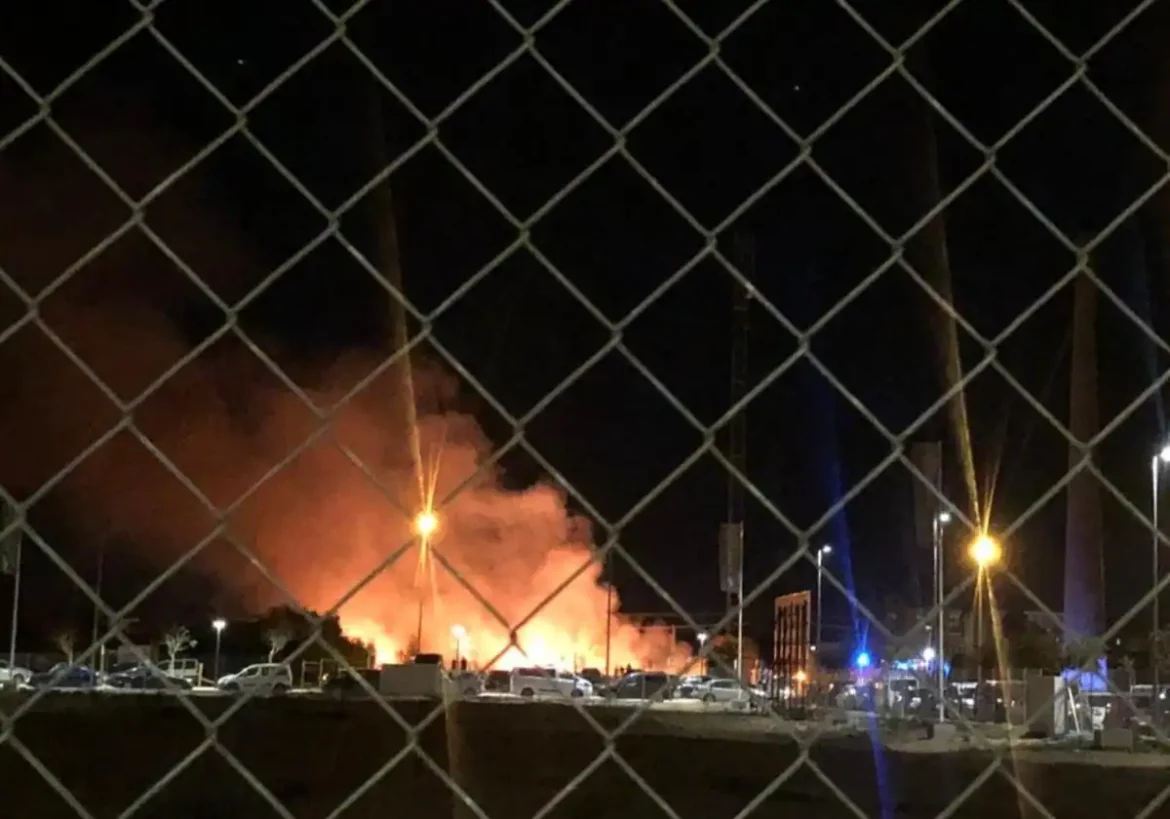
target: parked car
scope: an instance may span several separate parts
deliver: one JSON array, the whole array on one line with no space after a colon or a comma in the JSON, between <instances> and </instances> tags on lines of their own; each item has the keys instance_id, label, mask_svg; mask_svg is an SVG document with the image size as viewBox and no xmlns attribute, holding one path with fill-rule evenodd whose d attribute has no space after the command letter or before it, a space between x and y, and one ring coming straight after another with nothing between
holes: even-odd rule
<instances>
[{"instance_id":1,"label":"parked car","mask_svg":"<svg viewBox=\"0 0 1170 819\"><path fill-rule=\"evenodd\" d=\"M103 680L113 675L129 671L141 665L141 661L127 661L123 662L115 662L107 668L98 672L99 680Z\"/></svg>"},{"instance_id":2,"label":"parked car","mask_svg":"<svg viewBox=\"0 0 1170 819\"><path fill-rule=\"evenodd\" d=\"M73 689L84 688L92 688L98 684L97 674L90 667L62 662L53 666L49 671L33 674L29 680L29 684L38 688Z\"/></svg>"},{"instance_id":3,"label":"parked car","mask_svg":"<svg viewBox=\"0 0 1170 819\"><path fill-rule=\"evenodd\" d=\"M327 677L321 689L323 694L334 699L357 699L366 698L370 695L359 683L353 674L365 680L375 692L379 690L381 669L355 669L353 673L346 670L341 669Z\"/></svg>"},{"instance_id":4,"label":"parked car","mask_svg":"<svg viewBox=\"0 0 1170 819\"><path fill-rule=\"evenodd\" d=\"M700 699L713 678L709 675L694 675L683 677L679 682L675 690L675 697L682 699Z\"/></svg>"},{"instance_id":5,"label":"parked car","mask_svg":"<svg viewBox=\"0 0 1170 819\"><path fill-rule=\"evenodd\" d=\"M460 670L450 672L450 678L458 694L465 697L473 697L478 695L484 691L484 680L481 675L473 671Z\"/></svg>"},{"instance_id":6,"label":"parked car","mask_svg":"<svg viewBox=\"0 0 1170 819\"><path fill-rule=\"evenodd\" d=\"M286 693L292 689L293 679L289 665L278 663L260 663L248 666L236 673L223 676L215 682L218 689L229 692L255 692L278 695Z\"/></svg>"},{"instance_id":7,"label":"parked car","mask_svg":"<svg viewBox=\"0 0 1170 819\"><path fill-rule=\"evenodd\" d=\"M197 685L201 682L203 666L197 659L189 657L183 658L165 659L158 662L157 666L167 676L186 680L193 685Z\"/></svg>"},{"instance_id":8,"label":"parked car","mask_svg":"<svg viewBox=\"0 0 1170 819\"><path fill-rule=\"evenodd\" d=\"M0 684L15 684L17 685L26 684L31 680L33 673L29 669L11 664L6 660L0 660Z\"/></svg>"},{"instance_id":9,"label":"parked car","mask_svg":"<svg viewBox=\"0 0 1170 819\"><path fill-rule=\"evenodd\" d=\"M510 684L511 676L509 671L496 669L488 672L485 676L483 690L488 692L505 693L510 691Z\"/></svg>"},{"instance_id":10,"label":"parked car","mask_svg":"<svg viewBox=\"0 0 1170 819\"><path fill-rule=\"evenodd\" d=\"M107 674L105 678L105 684L115 688L141 690L190 690L193 686L188 680L163 674L161 670L144 665L138 665L130 668Z\"/></svg>"},{"instance_id":11,"label":"parked car","mask_svg":"<svg viewBox=\"0 0 1170 819\"><path fill-rule=\"evenodd\" d=\"M761 689L749 686L736 679L713 679L707 685L699 698L705 703L723 703L750 708L765 708L769 701L767 693Z\"/></svg>"},{"instance_id":12,"label":"parked car","mask_svg":"<svg viewBox=\"0 0 1170 819\"><path fill-rule=\"evenodd\" d=\"M627 674L616 682L610 689L610 697L616 699L649 699L658 696L663 699L668 699L671 692L672 678L664 672L635 672Z\"/></svg>"},{"instance_id":13,"label":"parked car","mask_svg":"<svg viewBox=\"0 0 1170 819\"><path fill-rule=\"evenodd\" d=\"M593 695L593 689L589 681L570 671L560 671L550 668L513 668L510 679L510 689L511 693L526 697L555 695L575 698Z\"/></svg>"}]
</instances>

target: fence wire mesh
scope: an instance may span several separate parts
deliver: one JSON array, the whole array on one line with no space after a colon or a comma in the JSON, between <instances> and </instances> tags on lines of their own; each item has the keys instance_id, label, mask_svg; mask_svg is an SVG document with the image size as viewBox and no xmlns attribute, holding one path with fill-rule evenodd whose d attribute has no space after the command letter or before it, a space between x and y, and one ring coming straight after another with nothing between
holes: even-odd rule
<instances>
[{"instance_id":1,"label":"fence wire mesh","mask_svg":"<svg viewBox=\"0 0 1170 819\"><path fill-rule=\"evenodd\" d=\"M353 19L379 0L363 0L340 12L321 0L310 1L330 32L241 105L222 91L158 24L156 16L169 0L129 1L136 21L50 90L40 90L0 55L0 70L36 104L36 112L0 137L0 155L36 127L48 128L131 214L78 259L34 291L0 268L0 280L24 304L20 316L0 332L0 345L31 327L39 331L117 408L121 418L32 494L2 497L16 513L2 535L22 534L24 549L40 551L81 590L109 626L71 661L80 665L94 661L107 643L122 645L147 664L148 656L124 633L138 606L215 540L226 540L312 624L312 634L283 659L293 664L312 649L344 669L404 734L407 742L327 815L342 817L396 768L414 760L444 783L464 810L484 819L489 815L461 782L455 765L438 761L420 740L430 725L447 717L449 705L439 702L420 720L407 719L321 634L330 618L397 561L421 546L512 638L485 668L514 648L525 651L521 632L547 605L591 567L618 555L692 632L722 633L793 568L809 564L878 633L897 646L918 644L942 611L973 591L974 569L904 633L895 634L836 568L818 563L818 534L892 465L900 464L930 491L963 529L979 533L985 524L945 495L908 455L908 443L981 374L995 371L1080 454L1064 477L998 534L1004 542L1080 475L1090 474L1164 546L1167 542L1147 511L1107 477L1093 460L1093 449L1166 385L1168 369L1088 440L1082 440L1004 365L997 352L1025 323L1077 280L1087 280L1160 351L1170 353L1170 345L1093 268L1090 257L1170 180L1170 156L1112 100L1090 76L1090 60L1144 17L1155 0L1143 1L1085 48L1071 49L1020 0L1006 4L1065 59L1065 78L993 142L978 137L934 95L909 65L911 49L968 3L952 0L896 43L849 0L836 0L836 7L886 54L885 65L829 117L805 134L790 124L724 58L726 39L752 25L774 0L758 0L712 34L672 0L660 3L702 48L702 57L632 116L615 122L557 68L543 48L542 33L577 0L562 0L525 23L500 0L481 0L515 32L518 45L434 115L429 115L354 41ZM513 451L524 451L557 480L606 535L591 556L524 617L511 619L422 532L400 544L324 613L308 612L279 576L229 525L233 512L309 448L326 439L408 518L415 516L354 449L333 434L332 420L347 403L425 343L507 423L513 434L471 475L433 506L437 513ZM115 607L33 527L25 514L81 464L117 436L132 435L219 523L124 605ZM156 444L135 419L137 410L187 365L228 336L242 343L314 415L314 432L227 504L212 498ZM147 239L222 313L221 325L129 400L111 385L43 318L44 302L126 235L137 232ZM714 457L799 544L715 623L698 623L667 587L620 542L623 530L697 462ZM247 293L229 301L152 227L146 210L222 146L234 138L245 139L328 225ZM623 515L606 516L530 441L526 430L552 403L610 355L622 357L701 436L702 442ZM134 192L113 177L54 114L55 104L137 36L151 38L229 113L232 124L145 193ZM376 280L395 306L401 336L392 355L328 405L308 393L237 320L243 311L328 239L336 241ZM424 134L338 205L327 205L257 136L248 119L257 108L334 46L347 50L423 127ZM886 454L810 525L798 525L715 442L758 396L799 363L814 368L886 441ZM526 252L607 332L607 341L522 415L511 412L444 343L435 323L521 251ZM424 149L433 149L492 205L514 232L510 243L432 310L423 308L342 230L346 216ZM743 287L771 318L799 341L797 349L711 423L701 420L627 344L624 333L700 264L713 262ZM615 157L628 165L703 240L701 248L618 320L611 319L533 239L536 225ZM906 275L946 317L983 351L917 419L899 429L880 419L813 349L811 343L831 321L882 280ZM608 147L527 217L510 209L444 139L444 125L519 60L530 59L608 135ZM744 214L797 172L811 172L888 247L888 256L807 328L792 320L719 242ZM1076 259L1076 264L994 335L982 332L957 309L949 289L914 267L905 249L969 189L988 178L1001 186ZM900 234L888 231L817 159L818 141L893 76L901 79L983 158L977 167ZM797 155L718 220L699 219L629 146L631 134L703 72L717 72L797 147ZM1076 87L1087 94L1153 154L1164 169L1158 179L1093 235L1068 236L1001 168L996 160L1027 127ZM259 694L246 691L213 716L168 680L164 682L203 731L205 738L117 814L135 816L204 754L219 754L279 817L298 815L220 739L222 729ZM667 817L681 814L618 749L618 740L665 696L661 691L608 725L582 700L568 703L602 740L603 750L532 814L548 817L603 764L615 762ZM939 815L954 815L988 778L1003 777L1035 815L1053 815L1009 764L1013 746L987 742L964 711L938 691L950 719L967 727L974 743L992 751L985 767ZM761 790L748 796L735 819L751 815L800 772L811 772L852 816L867 813L810 753L823 730L793 732L800 753ZM20 739L20 726L49 696L45 685L2 715L0 742L22 757L79 817L99 815ZM1101 634L1084 657L1097 658L1122 629L1147 609L1169 580L1165 577ZM997 572L1056 624L1063 620L1007 565ZM706 644L680 674L710 663L739 680L727 661ZM1139 817L1159 815L1170 792L1169 785L1138 812ZM766 708L767 717L790 734L792 726L780 709ZM70 672L64 667L52 673L59 682Z\"/></svg>"}]
</instances>

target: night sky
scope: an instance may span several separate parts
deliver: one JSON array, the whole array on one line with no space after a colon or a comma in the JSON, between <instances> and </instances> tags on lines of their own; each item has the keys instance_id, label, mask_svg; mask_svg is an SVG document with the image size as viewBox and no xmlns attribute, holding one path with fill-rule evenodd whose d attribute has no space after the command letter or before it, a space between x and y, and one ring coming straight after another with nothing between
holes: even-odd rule
<instances>
[{"instance_id":1,"label":"night sky","mask_svg":"<svg viewBox=\"0 0 1170 819\"><path fill-rule=\"evenodd\" d=\"M294 381L311 387L328 363L358 350L386 352L391 334L390 296L354 254L378 267L386 252L386 198L362 189L386 165L406 297L439 344L423 341L417 354L461 381L444 405L472 413L497 445L514 432L499 408L521 418L620 332L620 342L525 425L526 440L571 488L571 507L617 521L704 443L702 434L661 393L667 389L699 424L712 424L729 408L733 278L726 267L737 233L755 241L749 333L749 390L808 343L808 352L747 406L746 585L762 582L797 546L799 538L754 496L764 497L812 542L835 545L829 569L868 604L928 602L929 554L915 547L910 473L896 462L871 479L893 448L884 431L913 440L946 439L945 493L966 517L976 515L956 456L958 436L940 399L947 387L940 358L942 309L891 255L891 241L926 282L940 283L937 251L945 246L965 368L992 352L1030 399L990 366L964 389L978 483L995 532L1009 531L1008 568L1055 611L1061 606L1064 493L1033 508L1067 472L1067 443L1035 406L1067 419L1070 287L1057 292L1006 337L1000 335L1073 268L1077 257L1056 234L1085 244L1109 228L1092 265L1111 293L1099 302L1101 423L1124 411L1167 371L1168 200L1157 192L1170 144L1164 43L1169 4L1156 3L1098 46L1138 3L966 0L917 37L942 2L763 2L745 19L748 0L573 0L546 19L551 1L371 2L345 21L349 40L322 45L337 29L319 6L298 0L164 0L153 8L153 28L219 91L219 99L147 28L130 37L51 102L54 120L135 199L151 195L143 220L228 305L250 294L237 322ZM0 268L33 297L130 215L44 123L7 138L39 110L10 72L44 96L144 17L132 3L51 1L5 9L0 20ZM720 612L715 535L726 510L727 471L709 454L688 469L622 530L621 544L690 612ZM21 335L0 345L5 381L0 440L21 456L0 464L0 483L21 500L81 451L37 425L38 407L83 400L69 393L31 396L23 374L49 349ZM192 346L223 325L223 312L173 265L130 236L129 264L103 265L73 297L151 303ZM1165 428L1160 392L1150 393L1094 453L1104 475L1141 510L1149 510L1149 457ZM1107 608L1114 619L1149 585L1148 534L1122 503L1105 492ZM51 492L28 519L82 573L93 573L96 539L54 507ZM68 581L35 551L27 564L32 611L57 611ZM670 607L620 559L612 569L626 612L666 611ZM111 596L153 573L148 544L129 544L109 570ZM813 583L811 563L787 572L749 612L749 630L770 630L769 597ZM146 607L184 606L197 617L223 583L192 571L184 591ZM550 470L519 447L502 457L507 485L523 488ZM1092 50L1084 82L1071 82L1078 66L1024 17L1029 12L1073 55ZM16 295L0 286L0 328L26 316ZM828 630L852 628L843 596L827 597ZM895 46L915 36L899 71L868 27ZM948 548L952 583L961 577L959 531ZM224 136L237 122L224 103L246 109L248 131ZM1009 604L1032 607L1005 579L1000 588ZM541 21L531 53L516 29ZM867 486L836 515L825 514L863 480ZM511 64L468 97L465 92L505 59ZM218 146L171 183L166 180L213 142ZM343 207L339 241L322 212ZM713 63L705 41L731 26ZM507 257L463 293L459 289L507 250ZM1062 87L1053 103L1018 129L1017 124ZM256 294L251 291L282 264L288 268ZM1141 330L1125 312L1147 321L1160 337ZM942 197L943 217L921 222ZM901 70L935 97L928 103ZM441 118L435 139L422 119ZM53 295L40 309L52 325ZM646 304L670 276L677 282Z\"/></svg>"}]
</instances>

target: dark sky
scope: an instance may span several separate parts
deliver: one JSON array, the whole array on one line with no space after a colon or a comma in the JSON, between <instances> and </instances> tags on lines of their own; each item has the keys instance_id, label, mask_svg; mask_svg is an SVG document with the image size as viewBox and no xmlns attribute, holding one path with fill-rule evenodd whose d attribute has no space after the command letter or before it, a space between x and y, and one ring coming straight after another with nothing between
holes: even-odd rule
<instances>
[{"instance_id":1,"label":"dark sky","mask_svg":"<svg viewBox=\"0 0 1170 819\"><path fill-rule=\"evenodd\" d=\"M749 388L759 384L807 340L819 366L803 358L747 407L747 477L794 525L838 547L830 568L871 604L895 593L914 605L928 596L926 553L914 550L910 473L895 463L829 521L824 513L889 455L892 446L871 421L914 440L947 437L946 492L960 510L973 515L942 397L938 304L897 264L857 293L855 289L891 258L891 240L927 281L939 282L936 252L945 247L957 310L981 339L960 328L962 360L971 367L993 342L998 362L1057 419L1067 418L1070 289L1062 289L1005 339L999 334L1073 268L1075 257L1049 227L1078 242L1113 228L1094 256L1095 269L1117 300L1165 334L1166 200L1158 195L1114 227L1113 221L1158 183L1168 164L1145 141L1166 147L1165 3L1158 3L1093 51L1086 75L1145 136L1143 140L1079 81L993 152L1014 193L990 172L970 183L993 145L1075 74L1076 66L1008 1L962 2L908 48L903 65L936 99L931 105L897 72L874 84L893 59L841 2L764 3L721 41L718 64L691 71L710 51L704 40L736 22L747 0L647 0L573 0L539 27L531 54L516 29L541 20L553 3L499 0L510 21L490 2L370 3L347 20L348 41L321 46L336 26L309 1L164 0L153 12L153 26L190 65L186 68L149 30L139 31L52 101L55 121L136 199L145 196L236 122L224 103L246 107L248 136L238 131L151 201L144 218L224 302L234 303L330 225L297 185L328 211L342 206L387 163L406 296L422 316L442 308L420 353L452 372L451 356L470 374L451 403L474 414L497 444L512 432L493 404L521 417L621 330L622 350L608 353L526 425L527 439L602 516L616 521L701 445L703 437L659 392L666 388L704 425L729 407L732 277L707 244L729 257L735 233L755 241L749 349ZM238 318L294 380L310 385L325 363L357 348L386 350L389 297L349 249L384 260L384 198L363 196L340 219L349 247L329 236L251 299ZM0 136L0 164L23 181L0 191L2 214L24 227L0 230L0 267L34 294L126 218L100 185L74 190L69 151L43 123L13 141ZM1000 374L988 369L965 389L978 482L993 487L992 529L1007 530L1068 471L1064 439ZM621 543L690 611L719 611L715 532L725 513L727 473L709 456L684 473L624 529ZM0 59L43 96L142 18L132 3L54 1L2 12ZM1102 421L1113 419L1167 370L1165 350L1104 297L1098 326ZM1060 608L1063 493L1010 531L1009 567L1049 605ZM1142 510L1148 508L1148 458L1164 424L1156 394L1116 427L1095 454L1105 475ZM90 291L97 300L146 291L193 345L223 322L215 305L175 271L116 277ZM1148 537L1116 498L1105 497L1108 612L1120 616L1148 581ZM1020 2L1074 55L1092 48L1138 3ZM746 584L761 582L794 549L798 539L748 492ZM850 7L892 45L909 39L944 4L855 0ZM8 71L0 72L0 135L18 127L38 110ZM628 565L614 572L627 611L665 611L668 607ZM247 247L246 261L190 228L182 215L197 206ZM523 487L548 472L527 452L504 456L508 483ZM529 240L451 304L446 299L521 237ZM814 570L803 563L771 587L774 593L809 587ZM75 532L54 545L87 563L94 548ZM959 191L939 218L902 242L934 204ZM629 314L685 265L688 272L632 319ZM33 599L57 586L48 567L31 581ZM27 498L36 488L7 470L6 489ZM811 158L772 185L812 136ZM829 596L826 616L847 623L842 597ZM6 293L1 318L13 322L24 313ZM769 629L766 602L749 615L756 630ZM42 442L11 437L7 445L36 450ZM422 118L443 118L429 143ZM465 96L496 64L511 65Z\"/></svg>"}]
</instances>

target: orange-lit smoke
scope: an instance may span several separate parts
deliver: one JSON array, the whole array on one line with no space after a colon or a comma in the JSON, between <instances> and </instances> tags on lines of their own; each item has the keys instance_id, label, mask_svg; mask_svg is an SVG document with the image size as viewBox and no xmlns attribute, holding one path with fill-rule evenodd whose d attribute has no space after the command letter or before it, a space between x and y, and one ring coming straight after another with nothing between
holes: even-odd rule
<instances>
[{"instance_id":1,"label":"orange-lit smoke","mask_svg":"<svg viewBox=\"0 0 1170 819\"><path fill-rule=\"evenodd\" d=\"M217 507L230 510L228 529L307 607L324 613L412 537L411 517L421 509L404 419L395 415L395 378L385 372L335 415L322 436L237 504L246 492L323 425L238 338L228 335L187 364L133 411L135 426ZM549 601L545 599L589 561L593 546L588 522L569 513L562 493L545 485L509 492L491 468L476 475L492 450L474 417L453 410L454 383L433 366L415 374L422 456L435 464L439 525L423 570L416 544L340 609L344 629L375 644L381 661L397 658L414 640L422 606L422 650L454 657L456 625L467 632L459 653L480 666L504 652L497 668L521 662L583 667L604 666L608 598L595 563ZM191 349L195 333L178 330L197 298L188 281L134 230L41 304L44 321L124 400L132 400ZM73 470L29 516L67 522L78 544L130 550L160 572L212 531L217 519L129 431L123 431ZM123 416L36 327L25 327L0 347L0 366L9 387L0 403L0 440L13 442L0 466L0 483L25 499ZM13 208L0 208L0 263L34 293L93 245L85 219L106 219L92 231L100 238L121 220L94 189L73 188L48 159L23 176L10 165L0 169ZM218 286L251 263L245 245L206 213L178 205L153 217L171 245ZM253 614L286 601L220 537L193 561ZM355 353L312 367L255 336L280 361L297 364L295 378L316 403L330 405L372 370L381 354ZM682 663L688 652L667 632L612 618L610 666L663 667ZM517 624L545 604L518 633L528 659L509 645L508 624ZM24 314L0 299L0 326ZM454 571L496 610L491 612L453 575ZM38 209L15 207L37 194ZM470 484L444 505L441 501L470 478Z\"/></svg>"},{"instance_id":2,"label":"orange-lit smoke","mask_svg":"<svg viewBox=\"0 0 1170 819\"><path fill-rule=\"evenodd\" d=\"M491 450L475 420L466 414L434 412L418 416L423 452L438 460L436 496L439 524L422 561L417 541L340 610L345 631L377 645L379 660L392 660L414 642L422 606L422 650L454 656L456 625L467 632L459 653L477 665L487 663L509 647L509 628L545 604L518 634L528 660L513 647L496 666L522 662L582 667L605 665L607 600L619 603L600 583L588 522L569 513L562 493L545 484L514 492L503 488L492 468L477 474ZM412 540L412 514L419 504L403 430L388 413L392 378L384 376L340 411L329 424L330 432L265 481L230 515L229 529L307 607L321 612L332 609L359 582ZM136 426L217 506L228 507L313 433L320 423L300 400L271 379L243 345L228 342L181 370L135 413ZM118 542L147 552L161 571L211 530L214 520L130 433L121 433L72 472L53 495L56 505L94 537L117 536ZM0 351L1 367L36 362L26 381L35 392L22 392L0 409L0 425L6 440L38 441L27 448L30 469L5 476L5 486L24 495L69 455L67 442L80 443L112 425L120 415L83 386L80 374L44 342L37 330L24 330ZM114 385L133 381L119 371L141 362L144 343L155 344L149 357L182 352L156 313L111 310L110 299L56 304L50 314L62 337ZM685 660L684 651L662 628L644 630L616 616L611 627L611 666L662 667ZM196 561L256 612L283 602L275 587L242 569L233 549L218 541ZM352 359L316 376L327 384L350 385L377 362ZM322 404L333 403L345 390L340 386L315 389L309 395ZM580 574L546 603L546 599L579 570ZM425 379L450 389L433 371ZM447 504L441 500L470 480Z\"/></svg>"}]
</instances>

